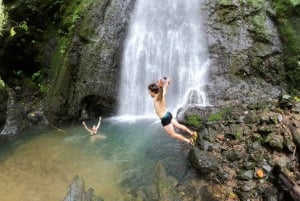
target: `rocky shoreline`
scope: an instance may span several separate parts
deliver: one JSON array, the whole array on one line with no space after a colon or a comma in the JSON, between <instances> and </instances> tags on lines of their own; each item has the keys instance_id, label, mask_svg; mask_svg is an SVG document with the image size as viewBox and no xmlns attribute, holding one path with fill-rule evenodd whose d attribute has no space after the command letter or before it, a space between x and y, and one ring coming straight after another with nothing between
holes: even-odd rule
<instances>
[{"instance_id":1,"label":"rocky shoreline","mask_svg":"<svg viewBox=\"0 0 300 201\"><path fill-rule=\"evenodd\" d=\"M248 200L255 201L264 200L269 201L278 200L299 200L300 193L298 184L300 180L299 167L300 123L300 104L292 99L292 97L285 95L276 100L252 104L230 105L215 108L198 108L198 112L199 118L201 112L201 126L197 129L199 133L199 137L197 143L194 147L187 147L187 154L191 167L181 180L170 175L166 169L164 162L157 161L155 166L156 180L155 187L149 188L147 192L141 195L133 195L127 200L175 200L182 201L205 200L247 201ZM83 195L81 199L66 199L69 201L86 201ZM102 200L99 196L90 200ZM175 163L173 169L178 168ZM185 117L184 113L178 116ZM197 175L192 175L194 170ZM139 191L134 188L134 192ZM196 114L195 107L193 111Z\"/></svg>"},{"instance_id":2,"label":"rocky shoreline","mask_svg":"<svg viewBox=\"0 0 300 201\"><path fill-rule=\"evenodd\" d=\"M220 200L285 200L292 199L289 190L287 192L282 189L290 189L299 182L299 162L298 155L300 131L300 105L291 99L292 97L285 95L276 100L246 105L233 105L222 108L218 111L207 116L203 123L203 127L200 131L200 137L197 142L197 146L192 149L189 154L189 159L194 168L208 180L215 184L224 187L225 192ZM273 172L274 166L278 166L281 170L280 174L285 174L292 185L284 183L280 177ZM278 183L282 188L277 188Z\"/></svg>"}]
</instances>

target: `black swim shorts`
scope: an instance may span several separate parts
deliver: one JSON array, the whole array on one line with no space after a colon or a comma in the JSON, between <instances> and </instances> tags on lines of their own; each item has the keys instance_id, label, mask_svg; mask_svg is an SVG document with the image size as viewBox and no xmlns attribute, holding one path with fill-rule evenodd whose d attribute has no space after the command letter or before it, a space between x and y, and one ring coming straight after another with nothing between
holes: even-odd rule
<instances>
[{"instance_id":1,"label":"black swim shorts","mask_svg":"<svg viewBox=\"0 0 300 201\"><path fill-rule=\"evenodd\" d=\"M167 112L161 119L161 124L164 126L166 126L170 124L172 119L172 114L169 112Z\"/></svg>"}]
</instances>

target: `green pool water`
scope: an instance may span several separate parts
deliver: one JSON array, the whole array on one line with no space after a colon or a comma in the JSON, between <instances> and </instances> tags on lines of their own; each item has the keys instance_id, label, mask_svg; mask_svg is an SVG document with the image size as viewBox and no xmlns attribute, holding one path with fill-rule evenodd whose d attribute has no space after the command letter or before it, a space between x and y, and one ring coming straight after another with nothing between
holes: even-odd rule
<instances>
[{"instance_id":1,"label":"green pool water","mask_svg":"<svg viewBox=\"0 0 300 201\"><path fill-rule=\"evenodd\" d=\"M180 179L182 172L188 164L186 157L186 145L171 138L165 133L157 120L151 119L144 119L131 121L127 121L116 119L104 119L101 125L100 132L101 136L93 137L89 136L86 131L80 123L58 129L54 128L46 131L32 131L14 139L0 143L0 201L58 201L63 200L73 179L76 174L84 180L86 188L92 187L95 191L95 194L101 196L105 200L111 201L116 200L122 200L131 195L134 191L148 186L152 186L155 181L155 174L154 169L156 161L165 161L170 174ZM177 160L176 168L171 165ZM97 122L89 121L88 126ZM178 170L178 164L182 165Z\"/></svg>"}]
</instances>

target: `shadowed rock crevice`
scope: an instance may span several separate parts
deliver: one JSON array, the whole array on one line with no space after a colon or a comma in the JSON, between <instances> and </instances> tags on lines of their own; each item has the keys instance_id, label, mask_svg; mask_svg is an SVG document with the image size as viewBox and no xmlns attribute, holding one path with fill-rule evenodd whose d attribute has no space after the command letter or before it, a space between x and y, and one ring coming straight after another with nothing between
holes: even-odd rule
<instances>
[{"instance_id":1,"label":"shadowed rock crevice","mask_svg":"<svg viewBox=\"0 0 300 201\"><path fill-rule=\"evenodd\" d=\"M81 107L79 115L80 115L80 119L83 119L96 118L100 116L107 116L113 112L110 107L111 102L114 101L107 98L95 95L90 95L85 97L84 97L81 102Z\"/></svg>"}]
</instances>

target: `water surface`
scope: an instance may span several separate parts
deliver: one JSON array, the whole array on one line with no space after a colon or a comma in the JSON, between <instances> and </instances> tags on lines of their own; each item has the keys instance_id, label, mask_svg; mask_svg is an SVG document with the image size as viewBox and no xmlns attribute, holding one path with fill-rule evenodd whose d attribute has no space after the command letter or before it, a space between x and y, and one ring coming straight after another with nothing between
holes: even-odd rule
<instances>
[{"instance_id":1,"label":"water surface","mask_svg":"<svg viewBox=\"0 0 300 201\"><path fill-rule=\"evenodd\" d=\"M27 201L56 201L63 200L75 175L79 175L85 182L86 189L91 187L95 190L95 194L100 196L106 200L123 200L134 192L153 185L155 181L154 167L156 161L164 161L168 172L180 180L183 176L188 163L186 160L188 146L169 137L162 129L158 121L151 119L138 120L129 122L112 119L102 121L100 132L102 137L90 137L81 124L59 129L52 129L48 131L31 133L25 137L19 137L9 142L2 142L0 145L0 189L1 201L14 201L18 200ZM86 122L89 126L96 122Z\"/></svg>"}]
</instances>

